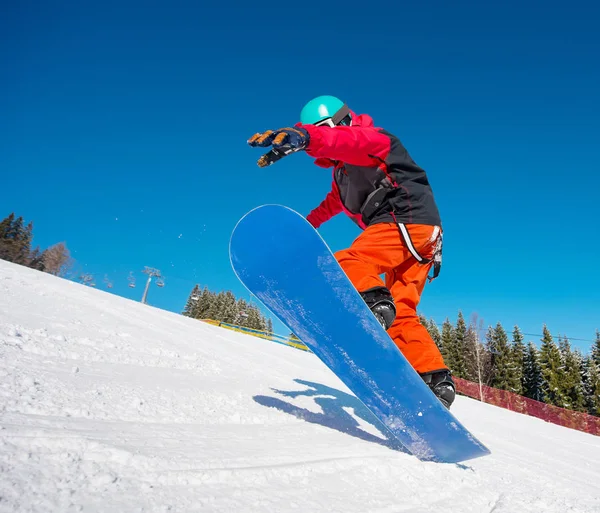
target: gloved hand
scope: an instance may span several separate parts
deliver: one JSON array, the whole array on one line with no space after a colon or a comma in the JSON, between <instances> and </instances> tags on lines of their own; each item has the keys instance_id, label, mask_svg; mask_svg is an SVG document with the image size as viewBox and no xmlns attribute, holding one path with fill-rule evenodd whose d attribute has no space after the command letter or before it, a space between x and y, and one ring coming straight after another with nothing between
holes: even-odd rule
<instances>
[{"instance_id":1,"label":"gloved hand","mask_svg":"<svg viewBox=\"0 0 600 513\"><path fill-rule=\"evenodd\" d=\"M248 145L255 147L266 147L271 146L276 149L287 148L297 151L303 149L308 145L310 137L308 131L299 127L288 127L275 130L269 130L263 133L258 133L252 136L248 141Z\"/></svg>"}]
</instances>

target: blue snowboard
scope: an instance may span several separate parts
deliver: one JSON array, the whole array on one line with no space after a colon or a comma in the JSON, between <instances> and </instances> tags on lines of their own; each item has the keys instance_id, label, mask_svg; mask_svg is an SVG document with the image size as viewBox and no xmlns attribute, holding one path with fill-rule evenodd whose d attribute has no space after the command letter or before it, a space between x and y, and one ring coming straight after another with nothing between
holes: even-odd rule
<instances>
[{"instance_id":1,"label":"blue snowboard","mask_svg":"<svg viewBox=\"0 0 600 513\"><path fill-rule=\"evenodd\" d=\"M233 232L230 243L230 256L233 269L243 284L323 361L409 451L421 460L452 463L483 456L490 453L438 400L408 362L373 315L338 264L329 248L314 228L297 212L281 205L265 205L252 210L239 221Z\"/></svg>"}]
</instances>

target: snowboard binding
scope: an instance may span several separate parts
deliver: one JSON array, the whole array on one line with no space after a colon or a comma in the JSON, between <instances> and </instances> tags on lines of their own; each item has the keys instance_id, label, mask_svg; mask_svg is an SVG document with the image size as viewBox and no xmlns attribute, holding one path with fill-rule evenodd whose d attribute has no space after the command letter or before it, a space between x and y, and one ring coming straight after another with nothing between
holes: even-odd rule
<instances>
[{"instance_id":1,"label":"snowboard binding","mask_svg":"<svg viewBox=\"0 0 600 513\"><path fill-rule=\"evenodd\" d=\"M375 288L368 289L360 293L363 299L385 330L387 331L394 321L396 316L396 310L393 298L388 289L384 287L373 287Z\"/></svg>"},{"instance_id":2,"label":"snowboard binding","mask_svg":"<svg viewBox=\"0 0 600 513\"><path fill-rule=\"evenodd\" d=\"M442 370L421 374L421 376L424 381L447 409L449 409L455 398L455 385L449 370Z\"/></svg>"}]
</instances>

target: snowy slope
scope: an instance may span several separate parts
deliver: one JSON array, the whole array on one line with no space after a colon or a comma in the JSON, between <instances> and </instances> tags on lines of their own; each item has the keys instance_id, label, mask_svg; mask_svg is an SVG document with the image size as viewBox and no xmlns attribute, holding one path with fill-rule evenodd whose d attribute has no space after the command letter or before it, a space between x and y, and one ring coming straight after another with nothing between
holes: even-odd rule
<instances>
[{"instance_id":1,"label":"snowy slope","mask_svg":"<svg viewBox=\"0 0 600 513\"><path fill-rule=\"evenodd\" d=\"M314 355L250 336L238 334L21 267L0 260L0 511L66 511L355 512L474 512L600 512L600 438L459 397L452 410L492 451L493 455L458 465L425 463L392 448L348 390Z\"/></svg>"}]
</instances>

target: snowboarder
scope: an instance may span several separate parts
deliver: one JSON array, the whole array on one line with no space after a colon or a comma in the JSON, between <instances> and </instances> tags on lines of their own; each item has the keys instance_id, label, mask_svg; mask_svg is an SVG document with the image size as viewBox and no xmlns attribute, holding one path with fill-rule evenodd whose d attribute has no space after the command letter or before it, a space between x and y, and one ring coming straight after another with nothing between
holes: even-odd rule
<instances>
[{"instance_id":1,"label":"snowboarder","mask_svg":"<svg viewBox=\"0 0 600 513\"><path fill-rule=\"evenodd\" d=\"M412 159L398 138L385 130L374 126L373 118L365 114L357 115L340 99L330 96L320 96L308 102L301 111L300 122L293 126L256 134L247 141L253 147L272 147L271 151L259 159L259 166L267 165L290 153L303 150L315 159L316 166L334 168L332 189L318 207L311 211L306 218L316 228L342 211L349 216L363 231L350 247L334 254L340 265L360 294L407 359L444 405L449 408L455 397L454 382L439 350L426 329L420 322L416 310L428 276L433 271L430 281L438 276L441 267L442 241L441 220L426 173ZM385 273L385 284L379 276Z\"/></svg>"}]
</instances>

